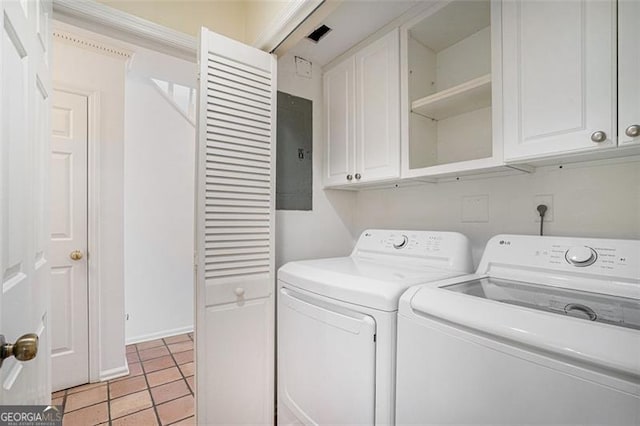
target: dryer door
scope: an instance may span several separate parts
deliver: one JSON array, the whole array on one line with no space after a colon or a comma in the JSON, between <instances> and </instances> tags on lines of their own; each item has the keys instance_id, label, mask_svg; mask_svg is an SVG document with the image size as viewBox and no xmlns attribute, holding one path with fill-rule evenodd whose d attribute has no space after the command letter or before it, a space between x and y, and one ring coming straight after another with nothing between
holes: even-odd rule
<instances>
[{"instance_id":1,"label":"dryer door","mask_svg":"<svg viewBox=\"0 0 640 426\"><path fill-rule=\"evenodd\" d=\"M285 414L294 416L303 424L373 424L375 407L375 342L376 324L372 317L336 306L322 300L303 295L290 289L282 288L279 295L278 354L279 420L283 420Z\"/></svg>"}]
</instances>

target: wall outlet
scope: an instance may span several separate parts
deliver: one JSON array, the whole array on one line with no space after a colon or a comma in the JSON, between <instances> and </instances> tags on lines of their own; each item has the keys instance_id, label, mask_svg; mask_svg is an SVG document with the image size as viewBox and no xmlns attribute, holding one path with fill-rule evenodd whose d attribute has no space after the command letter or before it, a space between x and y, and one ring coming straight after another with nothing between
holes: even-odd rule
<instances>
[{"instance_id":1,"label":"wall outlet","mask_svg":"<svg viewBox=\"0 0 640 426\"><path fill-rule=\"evenodd\" d=\"M537 206L542 204L547 206L547 210L544 217L544 222L552 222L554 217L553 195L549 194L545 194L543 195L535 195L533 201L532 209L531 210L534 217L534 221L538 223L540 222L540 216L537 210Z\"/></svg>"},{"instance_id":2,"label":"wall outlet","mask_svg":"<svg viewBox=\"0 0 640 426\"><path fill-rule=\"evenodd\" d=\"M488 195L477 195L473 196L462 196L462 223L485 223L489 221L489 199Z\"/></svg>"}]
</instances>

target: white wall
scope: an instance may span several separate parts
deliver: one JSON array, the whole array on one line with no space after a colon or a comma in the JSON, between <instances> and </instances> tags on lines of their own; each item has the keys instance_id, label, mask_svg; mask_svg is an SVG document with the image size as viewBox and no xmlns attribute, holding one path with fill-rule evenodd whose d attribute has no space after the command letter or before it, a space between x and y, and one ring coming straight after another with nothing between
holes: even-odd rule
<instances>
[{"instance_id":1,"label":"white wall","mask_svg":"<svg viewBox=\"0 0 640 426\"><path fill-rule=\"evenodd\" d=\"M476 266L489 237L501 233L538 234L540 224L535 222L534 195L553 194L553 221L545 224L545 235L574 236L632 239L640 239L640 162L608 165L586 164L539 168L535 173L514 176L424 185L395 189L363 191L357 195L355 232L374 227L445 230L462 232L470 238L473 246ZM488 221L481 223L462 223L462 197L484 195L488 196Z\"/></svg>"},{"instance_id":2,"label":"white wall","mask_svg":"<svg viewBox=\"0 0 640 426\"><path fill-rule=\"evenodd\" d=\"M126 366L124 340L124 305L123 206L124 183L123 178L124 154L124 93L125 61L121 58L100 53L61 42L54 38L52 70L54 85L63 84L65 88L99 92L100 101L99 134L99 183L100 187L99 214L99 239L98 255L100 260L99 279L99 306L91 306L99 312L99 368L101 378L127 373ZM96 271L96 262L89 262L90 271Z\"/></svg>"},{"instance_id":3,"label":"white wall","mask_svg":"<svg viewBox=\"0 0 640 426\"><path fill-rule=\"evenodd\" d=\"M348 191L322 190L322 173L324 149L322 117L322 86L321 69L314 63L311 79L296 76L295 71L294 55L285 55L278 60L278 90L311 100L313 105L313 211L276 211L276 266L280 268L284 263L294 260L348 255L352 249L355 241L352 233L356 194Z\"/></svg>"},{"instance_id":4,"label":"white wall","mask_svg":"<svg viewBox=\"0 0 640 426\"><path fill-rule=\"evenodd\" d=\"M196 64L138 47L134 47L135 55L126 78L125 114L124 212L125 280L126 343L137 342L193 330L194 319L193 272L194 205L195 129L160 93L151 82L151 77L195 88Z\"/></svg>"}]
</instances>

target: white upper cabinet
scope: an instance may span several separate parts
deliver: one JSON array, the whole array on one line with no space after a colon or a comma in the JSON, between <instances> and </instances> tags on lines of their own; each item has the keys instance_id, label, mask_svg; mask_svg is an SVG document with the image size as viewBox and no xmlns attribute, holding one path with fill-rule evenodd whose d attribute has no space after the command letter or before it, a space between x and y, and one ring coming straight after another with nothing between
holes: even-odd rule
<instances>
[{"instance_id":1,"label":"white upper cabinet","mask_svg":"<svg viewBox=\"0 0 640 426\"><path fill-rule=\"evenodd\" d=\"M353 180L353 176L355 165L355 117L354 112L355 90L355 63L354 58L350 58L325 73L323 77L324 93L325 146L325 171L324 182L325 186L343 185Z\"/></svg>"},{"instance_id":2,"label":"white upper cabinet","mask_svg":"<svg viewBox=\"0 0 640 426\"><path fill-rule=\"evenodd\" d=\"M616 99L615 86L616 52L615 1L570 0L550 1L511 0L503 2L502 18L503 74L503 129L505 162L585 152L616 147ZM637 119L638 103L638 82L635 81L634 99ZM628 32L638 34L637 23L630 22ZM635 74L629 73L628 79L638 79L637 56ZM637 39L634 48L638 50Z\"/></svg>"},{"instance_id":3,"label":"white upper cabinet","mask_svg":"<svg viewBox=\"0 0 640 426\"><path fill-rule=\"evenodd\" d=\"M620 146L634 145L640 145L640 11L640 2L636 0L619 0L618 5L618 86L618 100L619 104L618 131Z\"/></svg>"},{"instance_id":4,"label":"white upper cabinet","mask_svg":"<svg viewBox=\"0 0 640 426\"><path fill-rule=\"evenodd\" d=\"M397 28L324 73L324 102L326 150L324 183L325 187L352 185L359 183L370 183L399 177L400 159L399 98L399 38Z\"/></svg>"},{"instance_id":5,"label":"white upper cabinet","mask_svg":"<svg viewBox=\"0 0 640 426\"><path fill-rule=\"evenodd\" d=\"M399 108L399 41L398 30L394 31L355 54L356 76L356 163L354 179L358 181L367 182L399 176L400 151Z\"/></svg>"}]
</instances>

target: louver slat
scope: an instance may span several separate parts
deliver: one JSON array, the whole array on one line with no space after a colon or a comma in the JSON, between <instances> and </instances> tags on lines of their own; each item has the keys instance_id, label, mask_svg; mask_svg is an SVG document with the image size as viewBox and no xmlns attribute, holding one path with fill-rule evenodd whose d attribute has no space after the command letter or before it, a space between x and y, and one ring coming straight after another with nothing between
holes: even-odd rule
<instances>
[{"instance_id":1,"label":"louver slat","mask_svg":"<svg viewBox=\"0 0 640 426\"><path fill-rule=\"evenodd\" d=\"M265 121L270 121L269 111L263 107L256 107L249 105L240 105L236 102L227 101L223 98L215 97L216 98L214 103L208 103L208 111L227 113L230 115L241 114L241 116L250 115L254 116L258 120Z\"/></svg>"},{"instance_id":2,"label":"louver slat","mask_svg":"<svg viewBox=\"0 0 640 426\"><path fill-rule=\"evenodd\" d=\"M224 78L219 77L209 74L208 79L209 87L221 86L221 87L241 93L246 98L252 99L258 102L269 102L270 96L270 92L261 87L250 84L243 84L226 77Z\"/></svg>"},{"instance_id":3,"label":"louver slat","mask_svg":"<svg viewBox=\"0 0 640 426\"><path fill-rule=\"evenodd\" d=\"M214 142L217 149L225 149L230 151L234 151L243 154L247 153L252 154L264 156L268 158L270 157L270 151L266 150L262 147L260 148L256 148L234 143L229 143L218 141L219 142Z\"/></svg>"},{"instance_id":4,"label":"louver slat","mask_svg":"<svg viewBox=\"0 0 640 426\"><path fill-rule=\"evenodd\" d=\"M269 102L264 98L256 99L253 97L248 97L246 93L240 90L236 90L225 86L211 84L207 86L208 100L210 104L216 101L221 100L230 102L239 106L248 106L264 110L268 112L270 111L269 106Z\"/></svg>"}]
</instances>

